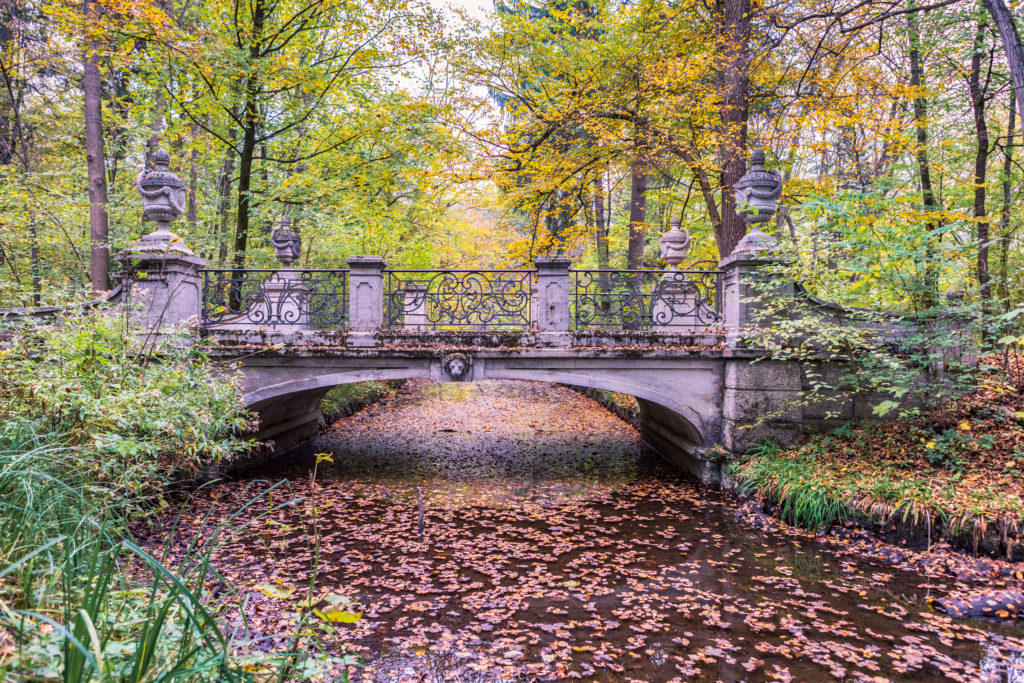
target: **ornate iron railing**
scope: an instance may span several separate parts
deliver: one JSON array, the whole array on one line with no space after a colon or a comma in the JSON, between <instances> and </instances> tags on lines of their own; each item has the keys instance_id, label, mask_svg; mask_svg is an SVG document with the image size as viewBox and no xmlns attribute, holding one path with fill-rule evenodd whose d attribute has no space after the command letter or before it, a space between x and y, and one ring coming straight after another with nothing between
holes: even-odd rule
<instances>
[{"instance_id":1,"label":"ornate iron railing","mask_svg":"<svg viewBox=\"0 0 1024 683\"><path fill-rule=\"evenodd\" d=\"M385 327L417 329L459 329L534 328L537 270L422 270L383 270L384 300L383 322ZM721 272L716 270L633 270L587 269L569 271L571 322L573 329L604 328L663 331L711 327L721 321ZM305 269L223 269L202 270L202 322L207 328L242 329L257 327L297 329L328 329L348 326L349 270Z\"/></svg>"},{"instance_id":2,"label":"ornate iron railing","mask_svg":"<svg viewBox=\"0 0 1024 683\"><path fill-rule=\"evenodd\" d=\"M416 329L499 328L529 328L533 324L531 292L536 272L532 270L385 270L385 303L384 326Z\"/></svg>"},{"instance_id":3,"label":"ornate iron railing","mask_svg":"<svg viewBox=\"0 0 1024 683\"><path fill-rule=\"evenodd\" d=\"M571 319L576 329L600 327L645 330L670 330L674 328L697 328L713 326L721 320L721 270L632 270L584 269L572 271Z\"/></svg>"},{"instance_id":4,"label":"ornate iron railing","mask_svg":"<svg viewBox=\"0 0 1024 683\"><path fill-rule=\"evenodd\" d=\"M280 327L322 329L346 327L348 315L348 270L314 269L203 269L202 274L202 322L204 326L226 329L261 327Z\"/></svg>"}]
</instances>

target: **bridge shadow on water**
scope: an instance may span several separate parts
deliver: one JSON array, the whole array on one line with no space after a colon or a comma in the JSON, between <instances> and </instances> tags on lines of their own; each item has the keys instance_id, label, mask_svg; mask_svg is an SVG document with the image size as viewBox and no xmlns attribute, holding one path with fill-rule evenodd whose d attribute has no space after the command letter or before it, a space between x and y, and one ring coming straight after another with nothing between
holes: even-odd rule
<instances>
[{"instance_id":1,"label":"bridge shadow on water","mask_svg":"<svg viewBox=\"0 0 1024 683\"><path fill-rule=\"evenodd\" d=\"M634 428L570 388L531 382L493 381L466 383L431 383L420 379L406 382L397 395L327 427L319 436L275 460L274 471L281 474L309 471L317 453L331 453L331 462L320 465L320 479L359 477L448 480L458 482L486 479L489 483L523 481L624 480L663 475L675 479L677 472L643 441Z\"/></svg>"},{"instance_id":2,"label":"bridge shadow on water","mask_svg":"<svg viewBox=\"0 0 1024 683\"><path fill-rule=\"evenodd\" d=\"M327 651L359 654L365 666L352 671L355 680L464 682L578 679L594 681L941 680L1006 680L1024 645L1021 629L953 620L926 610L927 599L953 587L952 580L929 579L864 559L845 549L804 537L757 531L737 521L735 504L687 482L644 444L636 430L587 398L565 387L523 382L444 384L409 382L398 395L327 427L313 441L218 489L218 506L243 503L284 477L300 504L270 511L270 502L260 498L253 509L268 516L253 535L235 539L217 551L217 565L247 593L248 634L255 639L273 633L287 611L280 598L260 592L261 583L295 588L298 597L311 577L310 528L321 543L314 594L358 600L361 617L353 624L317 625ZM210 503L197 501L185 519L208 513Z\"/></svg>"}]
</instances>

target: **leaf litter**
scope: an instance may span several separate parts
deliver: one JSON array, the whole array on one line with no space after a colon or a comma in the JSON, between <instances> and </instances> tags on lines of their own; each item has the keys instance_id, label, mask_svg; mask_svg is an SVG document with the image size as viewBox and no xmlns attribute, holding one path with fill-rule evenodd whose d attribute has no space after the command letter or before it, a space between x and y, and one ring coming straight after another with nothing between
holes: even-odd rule
<instances>
[{"instance_id":1,"label":"leaf litter","mask_svg":"<svg viewBox=\"0 0 1024 683\"><path fill-rule=\"evenodd\" d=\"M954 553L918 553L853 536L822 539L773 521L752 526L742 506L687 482L646 447L634 429L592 401L565 387L523 382L440 385L409 381L397 395L332 425L306 446L190 502L183 519L199 527L211 509L224 518L284 478L291 490L256 501L250 533L235 536L214 553L218 568L236 591L221 598L245 638L272 638L297 622L301 609L314 609L319 637L333 652L358 654L365 664L349 673L358 681L529 681L574 679L601 681L812 681L830 679L857 681L1005 681L1024 676L1024 628L1011 624L955 618L956 596L969 591L1020 591L1021 580L994 562L968 572Z\"/></svg>"}]
</instances>

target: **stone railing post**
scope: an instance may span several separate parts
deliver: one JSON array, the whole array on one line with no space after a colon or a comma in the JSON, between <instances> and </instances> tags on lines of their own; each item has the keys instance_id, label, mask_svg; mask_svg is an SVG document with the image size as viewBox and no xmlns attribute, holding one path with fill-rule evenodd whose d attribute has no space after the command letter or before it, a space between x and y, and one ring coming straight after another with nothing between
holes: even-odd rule
<instances>
[{"instance_id":1,"label":"stone railing post","mask_svg":"<svg viewBox=\"0 0 1024 683\"><path fill-rule=\"evenodd\" d=\"M267 306L266 322L277 332L290 332L309 328L309 295L311 288L303 282L299 273L289 268L285 268L276 272L270 279L263 284L261 301L257 306Z\"/></svg>"},{"instance_id":2,"label":"stone railing post","mask_svg":"<svg viewBox=\"0 0 1024 683\"><path fill-rule=\"evenodd\" d=\"M778 200L782 193L782 178L778 172L765 170L765 154L760 148L752 152L750 170L739 179L735 186L737 212L741 214L749 229L730 254L720 262L719 267L724 272L722 301L728 345L734 345L750 329L771 324L762 311L768 297L792 297L794 292L793 283L780 284L772 283L768 267L788 262L788 257L774 255L778 246L774 238L762 231L761 227L775 215Z\"/></svg>"},{"instance_id":3,"label":"stone railing post","mask_svg":"<svg viewBox=\"0 0 1024 683\"><path fill-rule=\"evenodd\" d=\"M122 252L118 257L123 267L123 280L125 301L132 311L132 318L148 333L162 333L200 320L201 312L201 277L199 270L205 266L205 261L191 253L179 239L178 243L165 250L146 249L153 246L141 242L127 252Z\"/></svg>"},{"instance_id":4,"label":"stone railing post","mask_svg":"<svg viewBox=\"0 0 1024 683\"><path fill-rule=\"evenodd\" d=\"M427 297L428 287L422 284L410 282L403 286L403 302L404 322L403 327L407 329L422 330L427 327Z\"/></svg>"},{"instance_id":5,"label":"stone railing post","mask_svg":"<svg viewBox=\"0 0 1024 683\"><path fill-rule=\"evenodd\" d=\"M772 360L761 355L755 347L752 352L726 359L723 386L723 446L734 454L740 455L767 438L784 447L797 442L802 433L803 409L801 404L802 372L798 361ZM787 264L791 257L772 253L778 249L774 239L757 229L756 225L739 243L733 253L720 262L719 267L723 272L723 316L727 346L736 347L745 339L753 340L756 329L770 326L779 315L787 315L787 306L767 311L769 302L778 298L787 301L795 296L795 285L786 279L776 280L771 267Z\"/></svg>"},{"instance_id":6,"label":"stone railing post","mask_svg":"<svg viewBox=\"0 0 1024 683\"><path fill-rule=\"evenodd\" d=\"M570 270L571 258L556 256L554 257L538 257L535 261L537 272L537 303L536 320L543 343L554 345L567 345L569 340L570 318Z\"/></svg>"},{"instance_id":7,"label":"stone railing post","mask_svg":"<svg viewBox=\"0 0 1024 683\"><path fill-rule=\"evenodd\" d=\"M349 314L350 344L357 346L369 346L375 343L374 334L384 323L384 280L383 271L386 266L385 260L379 256L353 256L348 258L350 286Z\"/></svg>"},{"instance_id":8,"label":"stone railing post","mask_svg":"<svg viewBox=\"0 0 1024 683\"><path fill-rule=\"evenodd\" d=\"M767 438L781 445L794 444L800 438L803 413L801 403L802 374L799 362L758 358L757 348L751 348L754 353L726 359L723 387L723 446L739 456ZM786 256L774 256L759 250L747 251L739 248L719 263L723 272L723 313L727 346L735 347L754 330L772 324L772 317L764 308L769 297L794 297L794 284L773 282L768 267L787 262Z\"/></svg>"},{"instance_id":9,"label":"stone railing post","mask_svg":"<svg viewBox=\"0 0 1024 683\"><path fill-rule=\"evenodd\" d=\"M718 264L722 273L722 316L729 345L734 345L750 331L770 323L768 313L764 310L769 297L792 297L794 293L794 284L771 283L771 273L766 270L772 266L786 263L788 259L784 256L774 256L759 252L745 252L736 250Z\"/></svg>"}]
</instances>

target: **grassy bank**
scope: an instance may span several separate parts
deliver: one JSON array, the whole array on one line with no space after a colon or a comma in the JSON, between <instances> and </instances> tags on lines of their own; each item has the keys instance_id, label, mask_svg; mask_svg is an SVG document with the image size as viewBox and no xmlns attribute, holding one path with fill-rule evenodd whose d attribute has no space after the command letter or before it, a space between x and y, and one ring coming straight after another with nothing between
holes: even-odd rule
<instances>
[{"instance_id":1,"label":"grassy bank","mask_svg":"<svg viewBox=\"0 0 1024 683\"><path fill-rule=\"evenodd\" d=\"M174 517L165 514L167 489L198 474L207 464L226 460L245 445L233 436L249 424L234 383L218 375L202 350L171 338L159 343L147 340L112 311L105 314L66 318L49 325L34 324L14 330L0 350L0 681L290 680L331 662L303 645L303 652L266 654L262 643L232 626L212 607L213 593L231 590L209 565L210 551L251 522L244 513L202 530L179 529L175 553L146 551L130 532L157 515L165 526Z\"/></svg>"},{"instance_id":2,"label":"grassy bank","mask_svg":"<svg viewBox=\"0 0 1024 683\"><path fill-rule=\"evenodd\" d=\"M575 391L594 400L621 419L638 429L640 428L640 417L639 408L636 398L630 395L586 387L567 385Z\"/></svg>"},{"instance_id":3,"label":"grassy bank","mask_svg":"<svg viewBox=\"0 0 1024 683\"><path fill-rule=\"evenodd\" d=\"M349 416L360 410L381 400L395 395L404 381L369 381L336 386L325 395L320 404L320 411L325 421L329 423L338 419Z\"/></svg>"},{"instance_id":4,"label":"grassy bank","mask_svg":"<svg viewBox=\"0 0 1024 683\"><path fill-rule=\"evenodd\" d=\"M927 542L943 538L962 548L1024 559L1024 547L1019 547L1024 524L1024 403L1020 389L1005 381L1003 374L986 372L976 390L961 399L929 410L918 417L857 426L814 438L799 448L783 451L767 443L731 470L742 490L762 497L777 508L784 520L820 531L845 520L882 524L886 530L896 528Z\"/></svg>"}]
</instances>

